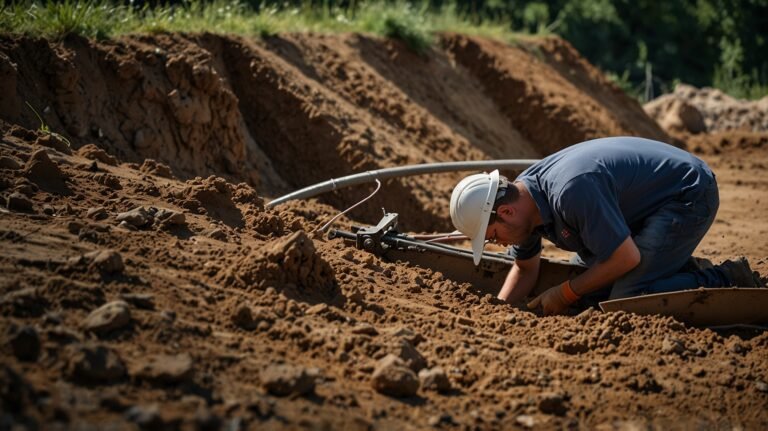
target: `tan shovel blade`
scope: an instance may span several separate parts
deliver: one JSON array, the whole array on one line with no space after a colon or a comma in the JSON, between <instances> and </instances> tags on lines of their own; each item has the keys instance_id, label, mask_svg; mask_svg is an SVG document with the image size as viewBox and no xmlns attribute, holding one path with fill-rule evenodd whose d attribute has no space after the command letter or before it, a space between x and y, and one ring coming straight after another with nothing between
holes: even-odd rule
<instances>
[{"instance_id":1,"label":"tan shovel blade","mask_svg":"<svg viewBox=\"0 0 768 431\"><path fill-rule=\"evenodd\" d=\"M700 288L670 293L652 294L635 297L604 301L599 304L603 311L624 311L642 315L655 314L675 317L678 321L697 326L714 326L744 324L768 324L768 288Z\"/></svg>"}]
</instances>

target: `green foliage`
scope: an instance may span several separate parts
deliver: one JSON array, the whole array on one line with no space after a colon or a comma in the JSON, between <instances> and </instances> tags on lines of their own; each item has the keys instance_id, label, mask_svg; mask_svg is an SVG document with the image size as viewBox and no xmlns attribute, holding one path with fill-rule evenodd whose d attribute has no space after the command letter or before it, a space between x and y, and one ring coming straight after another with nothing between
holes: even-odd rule
<instances>
[{"instance_id":1,"label":"green foliage","mask_svg":"<svg viewBox=\"0 0 768 431\"><path fill-rule=\"evenodd\" d=\"M760 97L765 95L768 83L768 0L681 0L669 2L653 0L354 0L261 0L223 1L182 0L165 3L146 2L140 7L119 0L22 0L5 2L0 7L0 31L58 38L71 34L100 38L138 32L198 32L231 33L264 37L284 32L366 32L402 40L419 53L429 48L435 33L445 31L492 37L511 42L516 40L518 33L557 34L568 40L589 60L603 70L631 94L658 94L680 81L700 86L714 85L739 97Z\"/></svg>"},{"instance_id":2,"label":"green foliage","mask_svg":"<svg viewBox=\"0 0 768 431\"><path fill-rule=\"evenodd\" d=\"M65 143L69 147L71 148L71 143L67 138L62 135L55 132L51 131L49 127L38 113L34 108L29 102L25 102L32 112L33 112L40 122L40 125L38 129L38 132L48 135L50 135Z\"/></svg>"}]
</instances>

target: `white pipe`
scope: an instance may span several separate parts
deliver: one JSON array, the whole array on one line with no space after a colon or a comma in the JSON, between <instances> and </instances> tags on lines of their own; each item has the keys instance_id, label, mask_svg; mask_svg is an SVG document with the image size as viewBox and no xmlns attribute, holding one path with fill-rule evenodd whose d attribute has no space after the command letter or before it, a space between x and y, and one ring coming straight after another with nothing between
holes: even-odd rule
<instances>
[{"instance_id":1,"label":"white pipe","mask_svg":"<svg viewBox=\"0 0 768 431\"><path fill-rule=\"evenodd\" d=\"M504 159L502 160L450 162L421 164L367 171L315 184L275 199L268 203L265 207L270 208L290 200L310 198L323 193L347 187L390 178L446 172L490 170L495 169L522 170L539 161L534 159Z\"/></svg>"}]
</instances>

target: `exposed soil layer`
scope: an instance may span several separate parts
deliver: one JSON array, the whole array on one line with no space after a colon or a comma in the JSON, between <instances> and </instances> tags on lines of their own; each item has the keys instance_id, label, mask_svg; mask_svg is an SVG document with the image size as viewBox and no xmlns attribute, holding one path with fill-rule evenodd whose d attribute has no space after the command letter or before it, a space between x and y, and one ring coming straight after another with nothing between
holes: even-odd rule
<instances>
[{"instance_id":1,"label":"exposed soil layer","mask_svg":"<svg viewBox=\"0 0 768 431\"><path fill-rule=\"evenodd\" d=\"M0 398L4 421L34 429L64 428L231 429L451 429L684 427L761 429L768 427L768 334L760 330L722 331L690 327L669 318L587 310L577 315L546 318L494 299L430 269L392 263L314 234L313 230L369 191L361 187L266 210L264 202L296 188L359 171L415 163L493 158L536 158L585 139L621 134L640 135L688 147L711 163L721 187L721 211L697 253L716 262L744 255L762 275L768 272L768 185L766 140L757 134L668 134L563 41L552 38L509 44L449 34L432 51L417 56L399 42L358 35L303 34L254 40L212 35L133 36L105 43L70 37L61 42L0 37L0 313ZM344 227L378 222L382 207L401 214L401 229L424 232L449 229L448 195L461 173L389 180L371 203L337 222ZM40 123L25 102L35 107L51 130L67 138L36 130Z\"/></svg>"}]
</instances>

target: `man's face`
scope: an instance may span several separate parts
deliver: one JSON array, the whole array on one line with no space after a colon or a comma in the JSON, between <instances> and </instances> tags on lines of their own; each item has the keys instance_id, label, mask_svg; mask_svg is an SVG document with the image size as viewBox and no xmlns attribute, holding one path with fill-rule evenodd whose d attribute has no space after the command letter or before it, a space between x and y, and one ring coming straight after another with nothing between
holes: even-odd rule
<instances>
[{"instance_id":1,"label":"man's face","mask_svg":"<svg viewBox=\"0 0 768 431\"><path fill-rule=\"evenodd\" d=\"M505 205L501 205L497 210L495 221L489 225L486 231L485 240L505 246L521 244L531 235L533 228L532 223L524 219L519 211L514 207Z\"/></svg>"}]
</instances>

